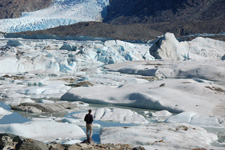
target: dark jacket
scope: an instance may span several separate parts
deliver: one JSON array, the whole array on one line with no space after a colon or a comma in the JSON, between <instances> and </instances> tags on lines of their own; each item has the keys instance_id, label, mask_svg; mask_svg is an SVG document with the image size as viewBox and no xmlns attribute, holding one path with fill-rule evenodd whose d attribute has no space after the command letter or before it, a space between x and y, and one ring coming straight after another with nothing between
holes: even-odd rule
<instances>
[{"instance_id":1,"label":"dark jacket","mask_svg":"<svg viewBox=\"0 0 225 150\"><path fill-rule=\"evenodd\" d=\"M86 121L86 124L92 124L93 120L93 118L92 114L88 114L90 113L86 114L85 119L84 117L84 121Z\"/></svg>"}]
</instances>

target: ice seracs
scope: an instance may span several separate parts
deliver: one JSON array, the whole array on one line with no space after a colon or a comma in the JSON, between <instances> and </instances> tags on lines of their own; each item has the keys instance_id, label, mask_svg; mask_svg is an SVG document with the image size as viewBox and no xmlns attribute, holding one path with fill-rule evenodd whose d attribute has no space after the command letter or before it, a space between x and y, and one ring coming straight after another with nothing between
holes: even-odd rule
<instances>
[{"instance_id":1,"label":"ice seracs","mask_svg":"<svg viewBox=\"0 0 225 150\"><path fill-rule=\"evenodd\" d=\"M24 41L26 40L6 40L2 46L5 50L1 52L1 56L9 56L7 57L0 57L0 73L17 73L32 72L36 71L48 74L56 74L60 72L73 74L77 71L88 68L92 68L101 66L105 64L109 64L127 61L146 60L150 60L155 59L150 55L148 50L150 46L147 44L134 44L117 40L115 41L97 42L99 41L90 41L85 43L81 42L75 42L71 41L63 42L58 41L52 42L55 44L49 44L47 40L31 42L31 40Z\"/></svg>"}]
</instances>

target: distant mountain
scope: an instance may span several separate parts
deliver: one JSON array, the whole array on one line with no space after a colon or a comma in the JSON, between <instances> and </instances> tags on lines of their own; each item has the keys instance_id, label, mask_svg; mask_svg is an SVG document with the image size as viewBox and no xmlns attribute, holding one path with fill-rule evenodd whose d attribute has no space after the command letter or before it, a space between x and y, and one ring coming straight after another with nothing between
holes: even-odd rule
<instances>
[{"instance_id":1,"label":"distant mountain","mask_svg":"<svg viewBox=\"0 0 225 150\"><path fill-rule=\"evenodd\" d=\"M43 31L27 32L21 34L47 34L65 36L86 36L97 37L112 38L128 40L136 40L140 39L144 40L148 40L160 35L170 32L174 33L177 37L196 34L218 34L222 33L220 39L225 40L225 0L75 0L54 0L54 3L46 9L37 11L32 13L28 13L23 17L13 20L15 19L0 20L0 31L11 32L41 30ZM101 23L101 17L104 17ZM52 28L47 30L42 29Z\"/></svg>"},{"instance_id":2,"label":"distant mountain","mask_svg":"<svg viewBox=\"0 0 225 150\"><path fill-rule=\"evenodd\" d=\"M11 18L16 18L20 16L22 12L29 12L37 10L42 9L48 6L52 3L53 0L0 0L0 19Z\"/></svg>"},{"instance_id":3,"label":"distant mountain","mask_svg":"<svg viewBox=\"0 0 225 150\"><path fill-rule=\"evenodd\" d=\"M157 36L162 35L167 32L171 32L175 34L178 38L184 36L188 35L192 35L200 33L210 33L215 34L220 33L225 31L225 20L223 21L219 21L215 24L214 22L196 21L188 22L175 22L171 23L167 22L151 23L116 25L98 22L83 22L71 25L58 27L45 30L34 31L30 32L22 32L17 34L27 35L35 38L31 35L46 35L69 36L78 36L97 37L110 38L114 39L129 40L133 41L138 40L149 41L147 40L153 39ZM213 38L225 41L225 34L218 36L213 36L210 38ZM186 40L194 38L192 37L185 37ZM8 34L10 38L16 34ZM38 36L36 37L42 37Z\"/></svg>"},{"instance_id":4,"label":"distant mountain","mask_svg":"<svg viewBox=\"0 0 225 150\"><path fill-rule=\"evenodd\" d=\"M114 24L125 24L142 23L165 22L180 22L198 20L210 21L225 20L225 0L131 0L110 0L110 4L108 8L108 12L106 17L104 18L103 22Z\"/></svg>"}]
</instances>

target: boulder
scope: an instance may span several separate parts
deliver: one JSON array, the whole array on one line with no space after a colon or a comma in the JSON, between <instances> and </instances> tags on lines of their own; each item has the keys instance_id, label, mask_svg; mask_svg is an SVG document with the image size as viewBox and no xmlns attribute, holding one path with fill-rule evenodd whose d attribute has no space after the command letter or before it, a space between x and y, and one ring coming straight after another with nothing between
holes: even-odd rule
<instances>
[{"instance_id":1,"label":"boulder","mask_svg":"<svg viewBox=\"0 0 225 150\"><path fill-rule=\"evenodd\" d=\"M52 143L44 144L43 142L31 139L18 136L10 134L0 134L0 149L5 150L9 149L24 150L66 150L64 149L71 150L78 150L91 149L100 150L104 149L119 150L123 149L136 150L145 150L143 147L139 146L140 147L136 147L126 144L102 144L90 143L92 144L86 143L85 142L69 145L59 144L54 142Z\"/></svg>"},{"instance_id":2,"label":"boulder","mask_svg":"<svg viewBox=\"0 0 225 150\"><path fill-rule=\"evenodd\" d=\"M35 140L31 139L27 139L22 137L10 134L0 134L0 149L6 150L7 149L25 150L48 150L48 147L42 142Z\"/></svg>"}]
</instances>

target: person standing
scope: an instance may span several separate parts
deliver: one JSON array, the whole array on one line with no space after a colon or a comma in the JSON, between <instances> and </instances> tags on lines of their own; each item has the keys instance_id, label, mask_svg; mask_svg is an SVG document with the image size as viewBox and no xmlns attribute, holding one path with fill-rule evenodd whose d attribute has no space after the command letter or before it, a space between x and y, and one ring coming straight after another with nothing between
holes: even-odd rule
<instances>
[{"instance_id":1,"label":"person standing","mask_svg":"<svg viewBox=\"0 0 225 150\"><path fill-rule=\"evenodd\" d=\"M90 108L88 111L88 114L86 114L84 120L86 123L86 133L88 142L91 142L92 140L92 136L93 130L92 132L93 128L92 124L93 120L93 117L91 113L92 111Z\"/></svg>"}]
</instances>

